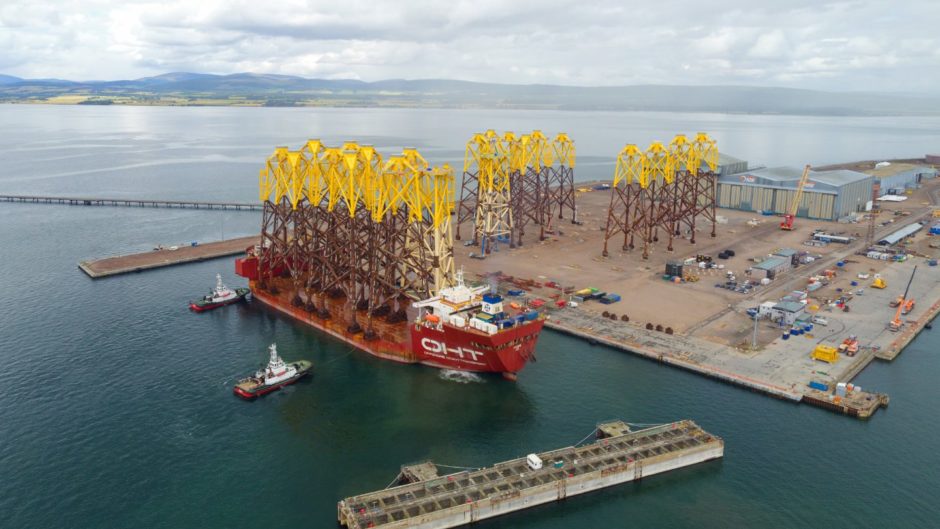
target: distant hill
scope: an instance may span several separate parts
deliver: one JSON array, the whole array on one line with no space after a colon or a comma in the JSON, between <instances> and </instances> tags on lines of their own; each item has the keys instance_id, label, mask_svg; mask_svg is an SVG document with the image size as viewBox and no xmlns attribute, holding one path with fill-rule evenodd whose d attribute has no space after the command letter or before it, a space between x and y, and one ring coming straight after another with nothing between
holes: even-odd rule
<instances>
[{"instance_id":1,"label":"distant hill","mask_svg":"<svg viewBox=\"0 0 940 529\"><path fill-rule=\"evenodd\" d=\"M78 82L54 79L24 79L0 74L0 102L165 105L322 106L488 108L633 111L659 111L823 115L940 115L940 97L852 92L833 92L771 87L645 85L613 87L586 87L547 85L516 85L447 80L410 80L392 79L373 82L315 79L281 75L244 73L224 75L175 72L132 80Z\"/></svg>"}]
</instances>

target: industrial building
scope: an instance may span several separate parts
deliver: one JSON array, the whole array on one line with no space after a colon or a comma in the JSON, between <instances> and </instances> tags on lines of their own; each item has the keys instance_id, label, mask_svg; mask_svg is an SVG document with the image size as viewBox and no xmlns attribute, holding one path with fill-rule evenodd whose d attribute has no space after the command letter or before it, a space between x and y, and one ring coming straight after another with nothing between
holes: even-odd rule
<instances>
[{"instance_id":1,"label":"industrial building","mask_svg":"<svg viewBox=\"0 0 940 529\"><path fill-rule=\"evenodd\" d=\"M937 169L929 166L897 162L882 162L875 164L875 168L863 170L867 174L872 175L880 186L879 196L904 194L906 190L916 188L924 181L936 177L938 173Z\"/></svg>"},{"instance_id":2,"label":"industrial building","mask_svg":"<svg viewBox=\"0 0 940 529\"><path fill-rule=\"evenodd\" d=\"M764 260L752 267L752 270L755 270L759 272L758 274L763 273L767 279L773 280L780 274L785 272L791 268L790 259L788 258L778 256L774 256Z\"/></svg>"},{"instance_id":3,"label":"industrial building","mask_svg":"<svg viewBox=\"0 0 940 529\"><path fill-rule=\"evenodd\" d=\"M748 169L748 162L730 155L720 152L719 155L717 173L719 175L728 175L746 172Z\"/></svg>"},{"instance_id":4,"label":"industrial building","mask_svg":"<svg viewBox=\"0 0 940 529\"><path fill-rule=\"evenodd\" d=\"M918 222L916 222L895 231L878 241L878 245L890 246L894 245L906 238L911 236L923 229L923 225Z\"/></svg>"},{"instance_id":5,"label":"industrial building","mask_svg":"<svg viewBox=\"0 0 940 529\"><path fill-rule=\"evenodd\" d=\"M781 257L789 261L791 266L796 267L799 263L799 254L796 250L789 248L781 248L774 252L774 256Z\"/></svg>"},{"instance_id":6,"label":"industrial building","mask_svg":"<svg viewBox=\"0 0 940 529\"><path fill-rule=\"evenodd\" d=\"M801 315L804 314L806 308L805 304L794 301L781 301L773 306L771 314L771 319L775 321L779 321L785 324L790 325L794 324Z\"/></svg>"},{"instance_id":7,"label":"industrial building","mask_svg":"<svg viewBox=\"0 0 940 529\"><path fill-rule=\"evenodd\" d=\"M772 168L761 168L733 174L719 175L717 207L733 209L783 214L787 212L795 194L802 174L802 169L787 166ZM810 171L797 211L797 216L823 220L837 220L850 214L869 210L874 176L850 170L840 170Z\"/></svg>"}]
</instances>

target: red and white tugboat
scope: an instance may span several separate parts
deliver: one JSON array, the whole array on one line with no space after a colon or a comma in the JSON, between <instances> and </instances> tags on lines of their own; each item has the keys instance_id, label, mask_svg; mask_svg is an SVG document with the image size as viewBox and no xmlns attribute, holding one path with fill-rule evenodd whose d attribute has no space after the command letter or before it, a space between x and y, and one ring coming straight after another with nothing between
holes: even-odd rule
<instances>
[{"instance_id":1,"label":"red and white tugboat","mask_svg":"<svg viewBox=\"0 0 940 529\"><path fill-rule=\"evenodd\" d=\"M305 360L289 363L284 362L277 354L276 343L269 346L270 358L267 366L257 371L253 376L240 380L233 389L235 394L246 399L252 399L277 390L284 386L292 384L310 372L313 363Z\"/></svg>"},{"instance_id":2,"label":"red and white tugboat","mask_svg":"<svg viewBox=\"0 0 940 529\"><path fill-rule=\"evenodd\" d=\"M224 285L220 274L217 274L217 283L215 289L200 300L190 302L190 309L196 312L202 312L240 301L250 293L250 289L244 288L231 289Z\"/></svg>"}]
</instances>

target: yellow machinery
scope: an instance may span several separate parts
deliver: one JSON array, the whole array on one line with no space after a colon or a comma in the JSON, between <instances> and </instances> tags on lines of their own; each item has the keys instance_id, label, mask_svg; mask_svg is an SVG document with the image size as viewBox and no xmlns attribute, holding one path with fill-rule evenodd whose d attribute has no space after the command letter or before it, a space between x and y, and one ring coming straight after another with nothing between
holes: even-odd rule
<instances>
[{"instance_id":1,"label":"yellow machinery","mask_svg":"<svg viewBox=\"0 0 940 529\"><path fill-rule=\"evenodd\" d=\"M815 360L824 361L831 364L838 361L838 350L834 347L819 344L815 347L810 356Z\"/></svg>"},{"instance_id":2,"label":"yellow machinery","mask_svg":"<svg viewBox=\"0 0 940 529\"><path fill-rule=\"evenodd\" d=\"M882 289L886 288L887 284L884 280L880 275L876 274L874 279L871 285L872 288Z\"/></svg>"},{"instance_id":3,"label":"yellow machinery","mask_svg":"<svg viewBox=\"0 0 940 529\"><path fill-rule=\"evenodd\" d=\"M809 173L811 166L807 164L804 169L800 179L795 193L789 209L780 225L781 229L789 231L793 229L795 219L808 178Z\"/></svg>"}]
</instances>

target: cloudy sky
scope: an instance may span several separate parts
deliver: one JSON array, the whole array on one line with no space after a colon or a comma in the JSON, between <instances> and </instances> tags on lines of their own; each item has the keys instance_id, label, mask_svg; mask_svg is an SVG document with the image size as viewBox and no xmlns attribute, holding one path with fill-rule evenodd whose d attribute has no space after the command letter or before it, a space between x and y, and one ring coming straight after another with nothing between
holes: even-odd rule
<instances>
[{"instance_id":1,"label":"cloudy sky","mask_svg":"<svg viewBox=\"0 0 940 529\"><path fill-rule=\"evenodd\" d=\"M125 0L3 1L0 5L0 72L30 78L51 77L81 80L134 78L174 71L189 71L222 74L241 72L272 73L324 78L351 78L369 81L392 78L444 78L494 82L581 85L674 84L735 84L830 89L940 93L940 2L933 0L858 1L788 0L658 0L628 1L540 0L362 1L163 0L158 2Z\"/></svg>"}]
</instances>

